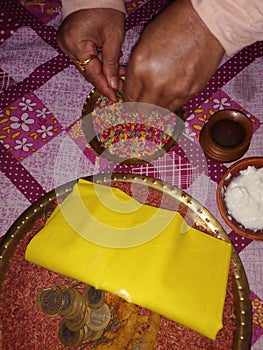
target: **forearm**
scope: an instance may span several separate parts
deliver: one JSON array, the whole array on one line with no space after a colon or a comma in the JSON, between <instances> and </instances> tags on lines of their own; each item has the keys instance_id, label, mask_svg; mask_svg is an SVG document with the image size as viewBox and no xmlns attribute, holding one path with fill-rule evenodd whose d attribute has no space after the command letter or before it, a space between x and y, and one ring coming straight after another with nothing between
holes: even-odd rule
<instances>
[{"instance_id":1,"label":"forearm","mask_svg":"<svg viewBox=\"0 0 263 350\"><path fill-rule=\"evenodd\" d=\"M122 12L126 13L125 4L123 0L62 0L62 19L64 19L69 15L74 12L78 10L88 9L93 8L109 8L118 10Z\"/></svg>"},{"instance_id":2,"label":"forearm","mask_svg":"<svg viewBox=\"0 0 263 350\"><path fill-rule=\"evenodd\" d=\"M246 46L247 46L257 41L263 41L263 1L261 0L212 0L191 0L194 8L204 23L225 49L226 54L230 56L232 54Z\"/></svg>"}]
</instances>

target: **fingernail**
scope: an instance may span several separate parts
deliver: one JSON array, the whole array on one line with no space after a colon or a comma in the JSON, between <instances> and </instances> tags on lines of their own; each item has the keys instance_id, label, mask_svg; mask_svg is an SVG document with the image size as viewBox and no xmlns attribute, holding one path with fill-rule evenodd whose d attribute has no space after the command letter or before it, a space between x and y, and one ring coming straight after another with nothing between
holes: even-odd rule
<instances>
[{"instance_id":1,"label":"fingernail","mask_svg":"<svg viewBox=\"0 0 263 350\"><path fill-rule=\"evenodd\" d=\"M117 89L118 87L118 82L117 78L113 77L115 78L110 78L110 85L113 89Z\"/></svg>"}]
</instances>

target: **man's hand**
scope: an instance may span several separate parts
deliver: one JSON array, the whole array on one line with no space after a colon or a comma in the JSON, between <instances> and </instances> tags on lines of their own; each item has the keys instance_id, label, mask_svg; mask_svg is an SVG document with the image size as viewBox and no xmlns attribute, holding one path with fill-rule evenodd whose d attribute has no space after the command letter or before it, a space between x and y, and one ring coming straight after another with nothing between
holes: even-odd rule
<instances>
[{"instance_id":1,"label":"man's hand","mask_svg":"<svg viewBox=\"0 0 263 350\"><path fill-rule=\"evenodd\" d=\"M89 63L84 66L84 71L80 70L84 75L86 79L100 90L100 92L114 101L116 100L114 89L121 87L119 76L123 73L119 71L119 62L121 46L124 38L124 34L125 14L119 11L112 9L88 9L77 11L68 16L62 23L57 34L57 42L61 49L73 60L84 61L92 57Z\"/></svg>"},{"instance_id":2,"label":"man's hand","mask_svg":"<svg viewBox=\"0 0 263 350\"><path fill-rule=\"evenodd\" d=\"M190 0L176 0L154 19L144 30L139 41L132 54L127 68L126 79L123 90L124 100L129 101L143 102L158 105L174 111L183 105L194 95L203 89L208 81L216 70L221 60L224 53L224 49L218 41L212 34L201 20L193 8Z\"/></svg>"}]
</instances>

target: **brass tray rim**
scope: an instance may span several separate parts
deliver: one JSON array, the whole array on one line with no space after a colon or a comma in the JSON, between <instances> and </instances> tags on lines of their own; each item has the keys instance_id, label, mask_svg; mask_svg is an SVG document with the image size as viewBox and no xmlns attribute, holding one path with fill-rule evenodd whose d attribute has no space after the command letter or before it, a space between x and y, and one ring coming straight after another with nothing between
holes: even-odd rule
<instances>
[{"instance_id":1,"label":"brass tray rim","mask_svg":"<svg viewBox=\"0 0 263 350\"><path fill-rule=\"evenodd\" d=\"M193 211L211 231L218 238L230 243L231 241L222 226L212 214L196 200L186 192L176 187L161 180L146 176L122 173L116 173L108 174L104 173L86 177L84 179L101 184L111 185L111 182L136 183L158 191L169 196ZM23 212L10 228L0 243L0 294L2 289L2 285L8 268L8 262L25 233L32 229L40 214L44 214L53 207L56 200L64 199L72 190L78 179L76 179L65 184L47 193ZM244 268L240 258L232 244L232 259L234 263L234 278L233 289L235 300L235 308L237 319L237 328L234 334L234 342L232 350L248 350L251 348L252 332L252 309L250 299L250 292L248 282Z\"/></svg>"}]
</instances>

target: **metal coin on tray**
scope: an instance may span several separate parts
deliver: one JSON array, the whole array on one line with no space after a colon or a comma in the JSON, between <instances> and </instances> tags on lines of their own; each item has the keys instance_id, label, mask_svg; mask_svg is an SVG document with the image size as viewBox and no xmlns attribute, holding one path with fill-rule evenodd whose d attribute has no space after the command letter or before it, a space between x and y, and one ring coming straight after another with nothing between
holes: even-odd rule
<instances>
[{"instance_id":1,"label":"metal coin on tray","mask_svg":"<svg viewBox=\"0 0 263 350\"><path fill-rule=\"evenodd\" d=\"M104 330L99 331L95 331L89 328L87 324L83 326L84 336L83 343L91 341L95 341L99 339L104 334Z\"/></svg>"},{"instance_id":2,"label":"metal coin on tray","mask_svg":"<svg viewBox=\"0 0 263 350\"><path fill-rule=\"evenodd\" d=\"M89 316L87 322L88 327L95 331L99 331L105 329L109 323L111 318L111 314L109 306L106 304L104 304L101 308L95 309L90 309Z\"/></svg>"},{"instance_id":3,"label":"metal coin on tray","mask_svg":"<svg viewBox=\"0 0 263 350\"><path fill-rule=\"evenodd\" d=\"M44 289L37 293L36 299L38 305L44 313L50 316L53 316L57 315L62 303L62 292L60 288L51 288L47 289Z\"/></svg>"},{"instance_id":4,"label":"metal coin on tray","mask_svg":"<svg viewBox=\"0 0 263 350\"><path fill-rule=\"evenodd\" d=\"M73 331L77 331L83 328L87 322L87 321L89 314L89 309L86 309L78 314L75 318L65 318L65 323L69 329Z\"/></svg>"},{"instance_id":5,"label":"metal coin on tray","mask_svg":"<svg viewBox=\"0 0 263 350\"><path fill-rule=\"evenodd\" d=\"M88 286L84 294L87 299L88 305L91 309L96 309L101 307L105 303L106 295L105 291L98 289L92 286Z\"/></svg>"},{"instance_id":6,"label":"metal coin on tray","mask_svg":"<svg viewBox=\"0 0 263 350\"><path fill-rule=\"evenodd\" d=\"M74 347L78 347L82 345L84 338L84 329L82 329L78 331L73 331L68 328L64 319L63 318L60 322L58 332L58 336L60 340L65 346Z\"/></svg>"},{"instance_id":7,"label":"metal coin on tray","mask_svg":"<svg viewBox=\"0 0 263 350\"><path fill-rule=\"evenodd\" d=\"M67 314L72 307L72 293L70 289L63 291L62 296L62 303L60 308L58 312L60 315L64 315Z\"/></svg>"},{"instance_id":8,"label":"metal coin on tray","mask_svg":"<svg viewBox=\"0 0 263 350\"><path fill-rule=\"evenodd\" d=\"M104 328L103 330L97 331L91 330L91 332L88 338L86 339L90 341L95 341L102 337L102 336L104 332Z\"/></svg>"},{"instance_id":9,"label":"metal coin on tray","mask_svg":"<svg viewBox=\"0 0 263 350\"><path fill-rule=\"evenodd\" d=\"M85 307L86 309L86 305L83 305L85 302L82 296L78 290L74 288L71 288L64 291L63 290L62 299L62 303L61 307L58 312L59 314L68 318L73 317L73 318L77 316L79 312L81 312Z\"/></svg>"}]
</instances>

